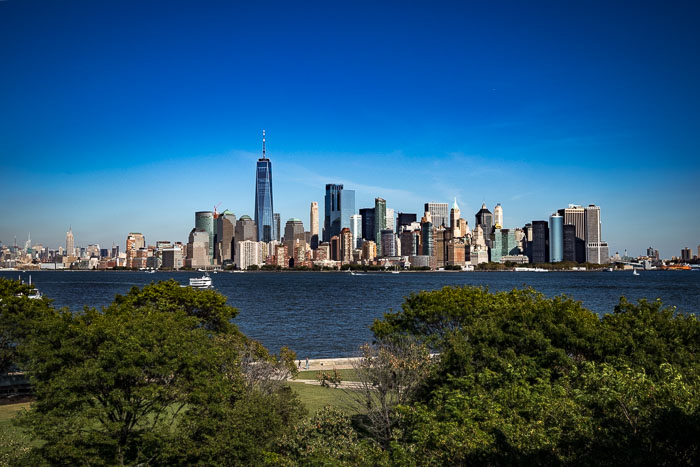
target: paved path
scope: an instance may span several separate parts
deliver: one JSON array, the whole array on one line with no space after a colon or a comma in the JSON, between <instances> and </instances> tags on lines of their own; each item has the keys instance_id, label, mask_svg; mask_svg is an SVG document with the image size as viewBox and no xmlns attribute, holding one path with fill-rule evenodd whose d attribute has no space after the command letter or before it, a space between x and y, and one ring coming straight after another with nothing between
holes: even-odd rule
<instances>
[{"instance_id":1,"label":"paved path","mask_svg":"<svg viewBox=\"0 0 700 467\"><path fill-rule=\"evenodd\" d=\"M362 389L362 383L355 381L341 381L337 387L339 389ZM320 381L316 380L300 379L290 379L289 382L297 383L301 383L309 385L320 385ZM335 384L329 383L329 388L336 388Z\"/></svg>"},{"instance_id":2,"label":"paved path","mask_svg":"<svg viewBox=\"0 0 700 467\"><path fill-rule=\"evenodd\" d=\"M308 370L311 371L325 370L340 369L353 369L352 361L357 359L355 358L328 358L326 359L309 359L309 365ZM300 371L307 371L305 359L297 359L297 363L301 360L301 367L298 367Z\"/></svg>"}]
</instances>

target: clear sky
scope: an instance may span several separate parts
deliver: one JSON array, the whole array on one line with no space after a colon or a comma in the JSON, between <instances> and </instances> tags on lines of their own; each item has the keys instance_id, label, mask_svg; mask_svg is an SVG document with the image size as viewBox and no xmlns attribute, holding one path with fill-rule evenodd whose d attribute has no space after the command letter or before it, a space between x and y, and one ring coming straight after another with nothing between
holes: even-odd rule
<instances>
[{"instance_id":1,"label":"clear sky","mask_svg":"<svg viewBox=\"0 0 700 467\"><path fill-rule=\"evenodd\" d=\"M262 128L267 130L267 151L273 165L274 208L284 220L298 216L308 229L309 203L316 200L322 207L325 183L340 183L356 191L356 208L373 206L373 197L382 196L397 211L421 213L425 201L458 202L471 227L480 204L503 204L505 227L519 227L572 203L601 205L604 237L612 252L639 254L652 245L667 257L700 243L700 27L699 2L523 1L396 2L364 1L341 2L63 1L3 0L0 5L0 242L23 242L30 231L34 242L53 247L65 244L65 232L71 224L77 245L124 243L128 231L141 231L152 245L157 240L186 241L196 210L210 210L217 203L238 215L253 215L255 161L260 154Z\"/></svg>"}]
</instances>

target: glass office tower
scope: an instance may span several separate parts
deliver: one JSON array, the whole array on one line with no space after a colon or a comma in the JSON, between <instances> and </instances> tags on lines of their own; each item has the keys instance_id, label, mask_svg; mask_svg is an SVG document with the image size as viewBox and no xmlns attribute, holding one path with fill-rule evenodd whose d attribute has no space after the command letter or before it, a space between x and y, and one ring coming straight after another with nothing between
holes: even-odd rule
<instances>
[{"instance_id":1,"label":"glass office tower","mask_svg":"<svg viewBox=\"0 0 700 467\"><path fill-rule=\"evenodd\" d=\"M258 236L258 241L269 242L275 238L274 220L271 161L265 157L265 132L263 129L263 148L262 157L257 161L256 170L255 216L255 222L257 226Z\"/></svg>"}]
</instances>

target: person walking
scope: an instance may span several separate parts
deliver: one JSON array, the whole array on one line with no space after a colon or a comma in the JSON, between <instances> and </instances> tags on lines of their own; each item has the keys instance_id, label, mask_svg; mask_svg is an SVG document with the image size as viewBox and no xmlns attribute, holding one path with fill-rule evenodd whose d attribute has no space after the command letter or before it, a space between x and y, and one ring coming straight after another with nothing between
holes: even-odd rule
<instances>
[{"instance_id":1,"label":"person walking","mask_svg":"<svg viewBox=\"0 0 700 467\"><path fill-rule=\"evenodd\" d=\"M309 360L307 356L306 358L305 365L305 369L308 370L309 368Z\"/></svg>"}]
</instances>

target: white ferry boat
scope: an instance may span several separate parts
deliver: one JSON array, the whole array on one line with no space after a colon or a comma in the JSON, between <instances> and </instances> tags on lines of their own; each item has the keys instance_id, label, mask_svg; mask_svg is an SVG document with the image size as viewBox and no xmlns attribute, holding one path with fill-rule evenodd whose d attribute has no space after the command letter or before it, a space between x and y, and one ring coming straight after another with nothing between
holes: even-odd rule
<instances>
[{"instance_id":1,"label":"white ferry boat","mask_svg":"<svg viewBox=\"0 0 700 467\"><path fill-rule=\"evenodd\" d=\"M194 288L203 289L208 289L212 287L212 279L206 272L202 277L192 278L189 279L189 286Z\"/></svg>"}]
</instances>

